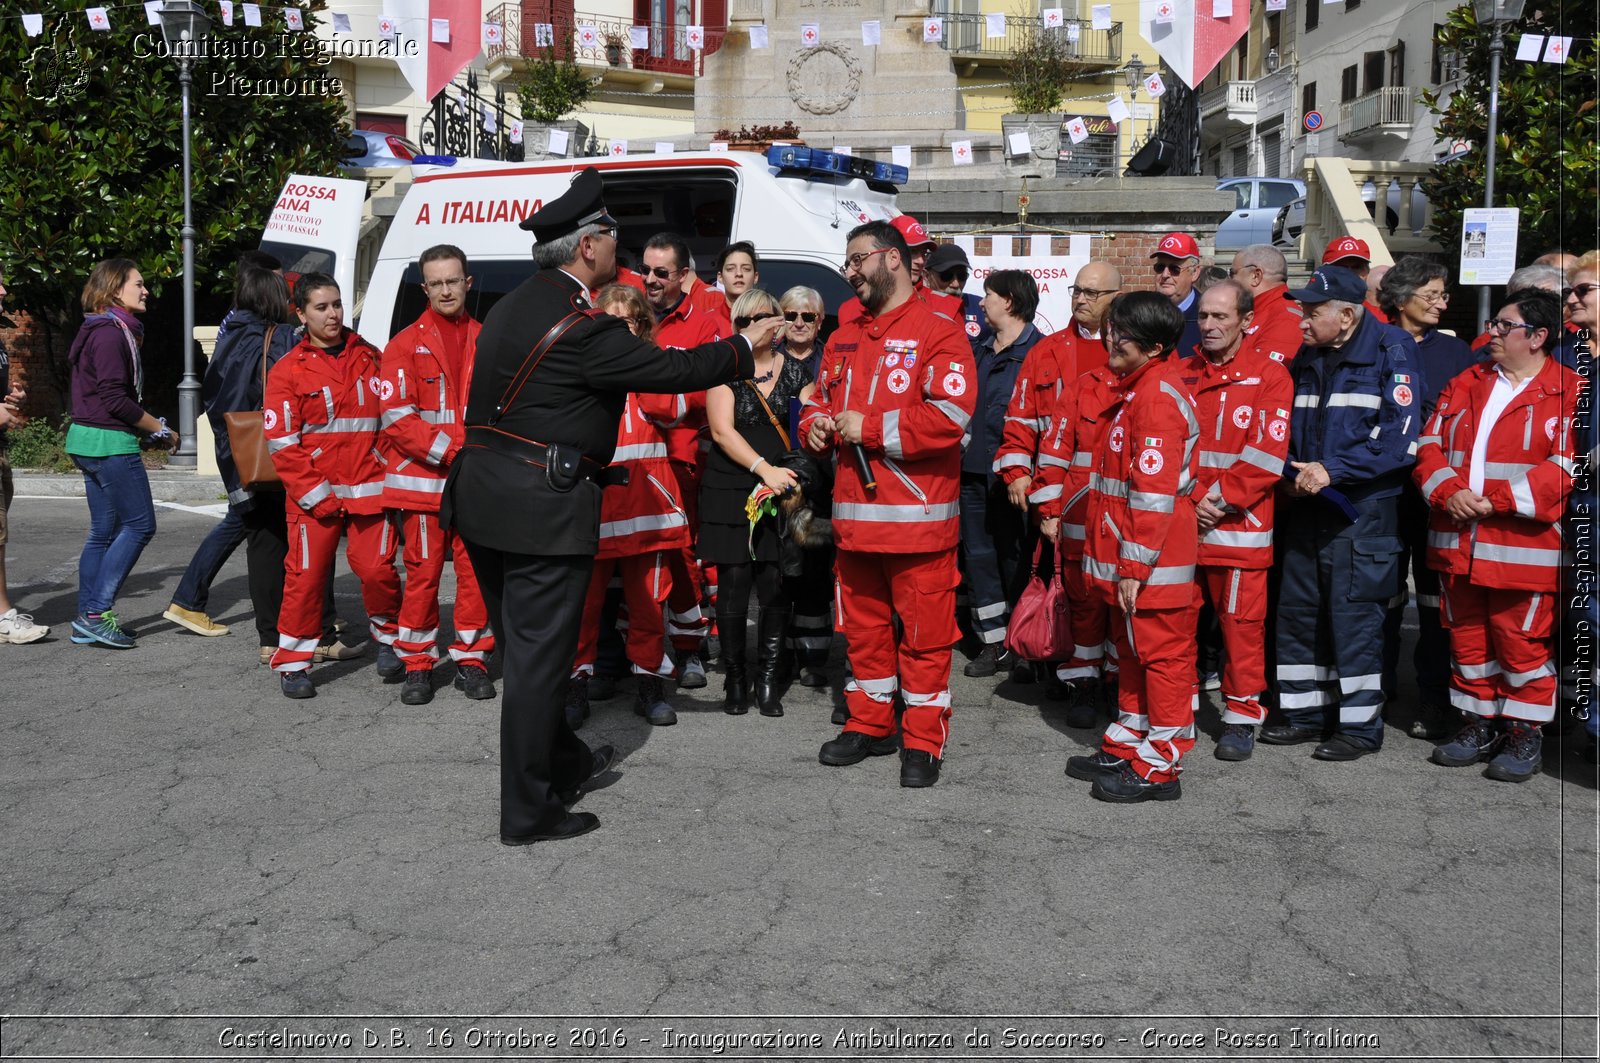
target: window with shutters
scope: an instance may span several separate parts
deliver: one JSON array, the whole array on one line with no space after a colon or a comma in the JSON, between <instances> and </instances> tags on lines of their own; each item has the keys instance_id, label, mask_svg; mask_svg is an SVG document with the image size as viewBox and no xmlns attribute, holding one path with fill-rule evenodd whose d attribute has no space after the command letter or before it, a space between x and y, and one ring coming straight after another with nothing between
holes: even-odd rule
<instances>
[{"instance_id":1,"label":"window with shutters","mask_svg":"<svg viewBox=\"0 0 1600 1063\"><path fill-rule=\"evenodd\" d=\"M1262 141L1263 163L1263 175L1269 177L1281 177L1282 138L1280 134L1274 133L1263 137Z\"/></svg>"},{"instance_id":2,"label":"window with shutters","mask_svg":"<svg viewBox=\"0 0 1600 1063\"><path fill-rule=\"evenodd\" d=\"M1317 110L1317 86L1315 81L1305 83L1302 89L1301 111L1302 115Z\"/></svg>"},{"instance_id":3,"label":"window with shutters","mask_svg":"<svg viewBox=\"0 0 1600 1063\"><path fill-rule=\"evenodd\" d=\"M1341 74L1341 102L1347 102L1355 98L1358 94L1358 84L1359 68L1355 64L1344 68Z\"/></svg>"},{"instance_id":4,"label":"window with shutters","mask_svg":"<svg viewBox=\"0 0 1600 1063\"><path fill-rule=\"evenodd\" d=\"M1366 52L1363 57L1363 93L1369 93L1374 92L1384 87L1388 57L1384 51Z\"/></svg>"},{"instance_id":5,"label":"window with shutters","mask_svg":"<svg viewBox=\"0 0 1600 1063\"><path fill-rule=\"evenodd\" d=\"M1320 0L1308 0L1305 4L1305 31L1309 33L1318 27L1320 16Z\"/></svg>"},{"instance_id":6,"label":"window with shutters","mask_svg":"<svg viewBox=\"0 0 1600 1063\"><path fill-rule=\"evenodd\" d=\"M1405 66L1405 59L1406 49L1404 41L1398 41L1388 52L1388 84L1398 86L1406 85Z\"/></svg>"}]
</instances>

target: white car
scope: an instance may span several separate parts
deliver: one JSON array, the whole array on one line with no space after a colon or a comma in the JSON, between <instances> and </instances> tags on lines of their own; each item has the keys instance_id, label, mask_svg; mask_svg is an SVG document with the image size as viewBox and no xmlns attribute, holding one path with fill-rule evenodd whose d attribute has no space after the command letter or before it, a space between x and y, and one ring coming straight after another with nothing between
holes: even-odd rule
<instances>
[{"instance_id":1,"label":"white car","mask_svg":"<svg viewBox=\"0 0 1600 1063\"><path fill-rule=\"evenodd\" d=\"M1215 243L1216 250L1237 250L1252 245L1272 242L1274 222L1283 206L1296 198L1305 196L1305 183L1294 179L1258 177L1226 178L1218 182L1217 191L1230 190L1235 193L1235 209L1218 227Z\"/></svg>"}]
</instances>

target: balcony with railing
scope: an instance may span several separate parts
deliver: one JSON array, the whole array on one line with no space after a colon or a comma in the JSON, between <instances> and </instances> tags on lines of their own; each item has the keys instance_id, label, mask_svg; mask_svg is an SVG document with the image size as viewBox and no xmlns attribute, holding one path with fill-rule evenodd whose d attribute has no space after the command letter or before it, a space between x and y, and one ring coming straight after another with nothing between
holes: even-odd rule
<instances>
[{"instance_id":1,"label":"balcony with railing","mask_svg":"<svg viewBox=\"0 0 1600 1063\"><path fill-rule=\"evenodd\" d=\"M1338 137L1345 141L1373 139L1386 134L1409 135L1413 125L1413 111L1417 92L1408 86L1388 86L1341 104Z\"/></svg>"},{"instance_id":2,"label":"balcony with railing","mask_svg":"<svg viewBox=\"0 0 1600 1063\"><path fill-rule=\"evenodd\" d=\"M1067 56L1086 65L1117 66L1122 63L1122 23L1116 21L1109 30L1094 30L1088 21L1068 20L1061 26L1044 29L1041 18L1007 17L1004 36L989 37L986 15L936 12L944 21L942 46L956 61L976 65L997 65L1004 62L1032 36L1041 32L1058 34L1064 43Z\"/></svg>"},{"instance_id":3,"label":"balcony with railing","mask_svg":"<svg viewBox=\"0 0 1600 1063\"><path fill-rule=\"evenodd\" d=\"M557 3L536 4L505 3L491 10L484 20L501 28L502 41L485 52L492 71L497 63L516 64L541 57L550 48L560 57L570 45L572 60L582 65L618 70L633 70L648 74L691 78L700 75L703 57L719 48L726 34L725 27L705 26L697 39L691 36L689 26L640 22L629 18L576 11ZM637 28L647 29L648 47L633 49L630 30Z\"/></svg>"},{"instance_id":4,"label":"balcony with railing","mask_svg":"<svg viewBox=\"0 0 1600 1063\"><path fill-rule=\"evenodd\" d=\"M1255 123L1258 112L1256 82L1252 81L1228 81L1199 95L1199 110L1202 122L1223 121L1232 125L1249 126Z\"/></svg>"}]
</instances>

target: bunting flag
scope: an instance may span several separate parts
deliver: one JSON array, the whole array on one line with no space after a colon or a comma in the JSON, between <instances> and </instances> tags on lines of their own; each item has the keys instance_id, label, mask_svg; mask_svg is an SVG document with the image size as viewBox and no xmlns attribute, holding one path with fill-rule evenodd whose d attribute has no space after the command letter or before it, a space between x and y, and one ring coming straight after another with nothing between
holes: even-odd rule
<instances>
[{"instance_id":1,"label":"bunting flag","mask_svg":"<svg viewBox=\"0 0 1600 1063\"><path fill-rule=\"evenodd\" d=\"M704 27L700 25L691 25L686 28L686 45L690 50L697 51L703 50L705 42L705 34Z\"/></svg>"},{"instance_id":2,"label":"bunting flag","mask_svg":"<svg viewBox=\"0 0 1600 1063\"><path fill-rule=\"evenodd\" d=\"M519 145L523 143L523 122L519 119L512 118L508 120L508 138L510 143Z\"/></svg>"},{"instance_id":3,"label":"bunting flag","mask_svg":"<svg viewBox=\"0 0 1600 1063\"><path fill-rule=\"evenodd\" d=\"M609 141L608 154L613 157L627 156L628 152L628 141L624 139L613 139Z\"/></svg>"},{"instance_id":4,"label":"bunting flag","mask_svg":"<svg viewBox=\"0 0 1600 1063\"><path fill-rule=\"evenodd\" d=\"M1107 115L1111 122L1118 125L1129 118L1130 114L1127 102L1118 94L1107 101Z\"/></svg>"},{"instance_id":5,"label":"bunting flag","mask_svg":"<svg viewBox=\"0 0 1600 1063\"><path fill-rule=\"evenodd\" d=\"M1058 7L1044 9L1043 13L1043 23L1046 28L1058 28L1062 26L1064 22L1063 8Z\"/></svg>"},{"instance_id":6,"label":"bunting flag","mask_svg":"<svg viewBox=\"0 0 1600 1063\"><path fill-rule=\"evenodd\" d=\"M331 19L333 32L337 34L352 34L353 32L349 14L343 13L332 13Z\"/></svg>"},{"instance_id":7,"label":"bunting flag","mask_svg":"<svg viewBox=\"0 0 1600 1063\"><path fill-rule=\"evenodd\" d=\"M1080 116L1069 121L1065 127L1073 144L1081 143L1087 140L1089 136L1087 125Z\"/></svg>"},{"instance_id":8,"label":"bunting flag","mask_svg":"<svg viewBox=\"0 0 1600 1063\"><path fill-rule=\"evenodd\" d=\"M1551 36L1544 54L1544 61L1560 65L1565 65L1573 39L1569 36Z\"/></svg>"},{"instance_id":9,"label":"bunting flag","mask_svg":"<svg viewBox=\"0 0 1600 1063\"><path fill-rule=\"evenodd\" d=\"M92 30L110 32L110 20L106 7L89 7L85 12L88 22Z\"/></svg>"},{"instance_id":10,"label":"bunting flag","mask_svg":"<svg viewBox=\"0 0 1600 1063\"><path fill-rule=\"evenodd\" d=\"M1147 93L1153 98L1159 98L1166 90L1164 82L1158 73L1152 73L1143 83Z\"/></svg>"},{"instance_id":11,"label":"bunting flag","mask_svg":"<svg viewBox=\"0 0 1600 1063\"><path fill-rule=\"evenodd\" d=\"M503 41L503 25L493 22L484 22L481 29L482 43L485 50L500 46Z\"/></svg>"},{"instance_id":12,"label":"bunting flag","mask_svg":"<svg viewBox=\"0 0 1600 1063\"><path fill-rule=\"evenodd\" d=\"M863 46L874 47L881 45L881 22L877 20L864 20L861 24L861 37Z\"/></svg>"},{"instance_id":13,"label":"bunting flag","mask_svg":"<svg viewBox=\"0 0 1600 1063\"><path fill-rule=\"evenodd\" d=\"M585 23L577 25L577 42L579 47L588 48L593 48L598 46L600 42L600 37L597 26L592 23Z\"/></svg>"},{"instance_id":14,"label":"bunting flag","mask_svg":"<svg viewBox=\"0 0 1600 1063\"><path fill-rule=\"evenodd\" d=\"M935 44L943 42L943 18L930 18L923 21L923 44Z\"/></svg>"},{"instance_id":15,"label":"bunting flag","mask_svg":"<svg viewBox=\"0 0 1600 1063\"><path fill-rule=\"evenodd\" d=\"M284 9L285 20L288 29L292 31L304 31L303 10L298 7L288 7Z\"/></svg>"},{"instance_id":16,"label":"bunting flag","mask_svg":"<svg viewBox=\"0 0 1600 1063\"><path fill-rule=\"evenodd\" d=\"M480 114L482 126L485 132L492 134L497 132L497 120L494 111L487 102L483 102L480 106Z\"/></svg>"},{"instance_id":17,"label":"bunting flag","mask_svg":"<svg viewBox=\"0 0 1600 1063\"><path fill-rule=\"evenodd\" d=\"M537 47L552 47L554 43L554 25L549 23L537 23L535 27L535 41Z\"/></svg>"},{"instance_id":18,"label":"bunting flag","mask_svg":"<svg viewBox=\"0 0 1600 1063\"><path fill-rule=\"evenodd\" d=\"M42 13L22 14L22 21L25 33L30 37L36 37L41 35L43 27Z\"/></svg>"},{"instance_id":19,"label":"bunting flag","mask_svg":"<svg viewBox=\"0 0 1600 1063\"><path fill-rule=\"evenodd\" d=\"M820 43L820 29L818 24L802 24L801 31L801 36L802 44L807 47L814 47Z\"/></svg>"},{"instance_id":20,"label":"bunting flag","mask_svg":"<svg viewBox=\"0 0 1600 1063\"><path fill-rule=\"evenodd\" d=\"M630 49L642 51L649 49L649 39L650 27L634 25L628 28Z\"/></svg>"},{"instance_id":21,"label":"bunting flag","mask_svg":"<svg viewBox=\"0 0 1600 1063\"><path fill-rule=\"evenodd\" d=\"M249 27L260 27L262 24L260 5L245 2L242 6L244 24Z\"/></svg>"},{"instance_id":22,"label":"bunting flag","mask_svg":"<svg viewBox=\"0 0 1600 1063\"><path fill-rule=\"evenodd\" d=\"M973 164L971 140L961 140L951 142L952 161L954 165L969 165Z\"/></svg>"},{"instance_id":23,"label":"bunting flag","mask_svg":"<svg viewBox=\"0 0 1600 1063\"><path fill-rule=\"evenodd\" d=\"M763 23L749 27L749 36L750 48L754 50L763 50L769 47L768 27Z\"/></svg>"},{"instance_id":24,"label":"bunting flag","mask_svg":"<svg viewBox=\"0 0 1600 1063\"><path fill-rule=\"evenodd\" d=\"M547 154L565 156L569 148L569 133L565 130L558 128L548 129Z\"/></svg>"},{"instance_id":25,"label":"bunting flag","mask_svg":"<svg viewBox=\"0 0 1600 1063\"><path fill-rule=\"evenodd\" d=\"M1006 31L1006 15L1002 13L989 13L985 15L986 25L986 38L1004 38Z\"/></svg>"},{"instance_id":26,"label":"bunting flag","mask_svg":"<svg viewBox=\"0 0 1600 1063\"><path fill-rule=\"evenodd\" d=\"M1186 85L1194 88L1210 73L1246 32L1249 18L1220 18L1213 14L1215 0L1141 0L1139 28L1141 36L1152 45L1171 71Z\"/></svg>"},{"instance_id":27,"label":"bunting flag","mask_svg":"<svg viewBox=\"0 0 1600 1063\"><path fill-rule=\"evenodd\" d=\"M1266 0L1266 10L1269 12L1279 12L1286 11L1287 7L1287 0Z\"/></svg>"},{"instance_id":28,"label":"bunting flag","mask_svg":"<svg viewBox=\"0 0 1600 1063\"><path fill-rule=\"evenodd\" d=\"M154 26L159 26L161 23L161 13L163 9L163 0L146 0L143 6L145 10L148 24Z\"/></svg>"}]
</instances>

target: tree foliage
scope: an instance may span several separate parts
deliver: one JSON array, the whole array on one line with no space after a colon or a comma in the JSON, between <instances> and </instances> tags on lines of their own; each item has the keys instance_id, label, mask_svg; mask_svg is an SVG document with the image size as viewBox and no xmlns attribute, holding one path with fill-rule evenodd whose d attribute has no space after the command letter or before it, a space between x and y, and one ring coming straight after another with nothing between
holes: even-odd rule
<instances>
[{"instance_id":1,"label":"tree foliage","mask_svg":"<svg viewBox=\"0 0 1600 1063\"><path fill-rule=\"evenodd\" d=\"M1597 38L1593 7L1554 0L1529 0L1522 18L1506 32L1502 60L1495 176L1495 205L1521 208L1518 256L1522 264L1553 248L1562 247L1581 253L1596 246L1600 184L1600 159L1597 155ZM1477 23L1471 4L1451 10L1437 39L1440 47L1457 51L1463 63L1463 79L1455 92L1441 101L1441 92L1423 92L1423 100L1438 117L1438 136L1443 143L1463 142L1469 147L1463 156L1436 166L1423 185L1433 206L1432 231L1446 247L1458 243L1464 209L1483 206L1489 102L1490 31ZM1570 59L1563 65L1515 60L1517 42L1523 33L1574 36Z\"/></svg>"},{"instance_id":2,"label":"tree foliage","mask_svg":"<svg viewBox=\"0 0 1600 1063\"><path fill-rule=\"evenodd\" d=\"M0 0L6 30L0 42L0 130L0 266L5 272L9 306L28 312L42 331L60 385L66 383L65 352L80 317L78 293L96 261L123 255L137 261L152 293L146 327L147 398L155 409L175 409L173 389L181 372L182 228L183 213L181 107L178 62L161 53L161 34L138 7L112 7L110 32L91 31L80 0L50 5ZM216 5L207 2L214 42L225 42L230 54L199 57L192 63L191 112L197 323L216 322L230 297L238 252L256 244L279 189L290 172L333 174L344 156L345 107L311 30L325 2L306 3L306 31L289 33L280 8L263 8L263 27L221 26ZM44 9L43 35L27 38L15 16Z\"/></svg>"},{"instance_id":3,"label":"tree foliage","mask_svg":"<svg viewBox=\"0 0 1600 1063\"><path fill-rule=\"evenodd\" d=\"M1011 84L1013 103L1017 113L1038 114L1056 112L1072 82L1087 68L1076 56L1062 28L1046 28L1035 18L1023 32L1022 43L1008 58L1005 65L1005 73Z\"/></svg>"},{"instance_id":4,"label":"tree foliage","mask_svg":"<svg viewBox=\"0 0 1600 1063\"><path fill-rule=\"evenodd\" d=\"M575 62L572 47L569 40L560 55L554 47L544 47L540 56L529 63L517 89L524 116L527 120L548 124L559 121L586 103L593 93L593 75Z\"/></svg>"}]
</instances>

